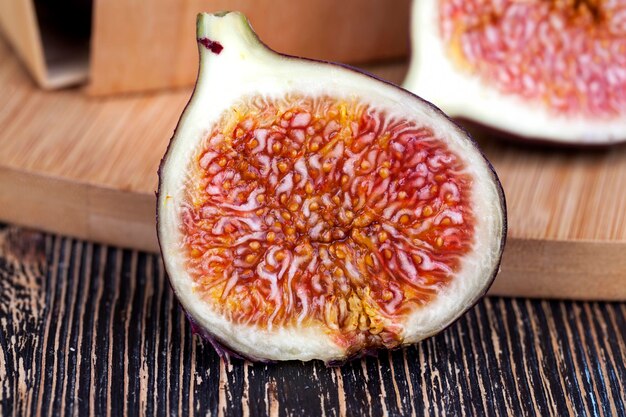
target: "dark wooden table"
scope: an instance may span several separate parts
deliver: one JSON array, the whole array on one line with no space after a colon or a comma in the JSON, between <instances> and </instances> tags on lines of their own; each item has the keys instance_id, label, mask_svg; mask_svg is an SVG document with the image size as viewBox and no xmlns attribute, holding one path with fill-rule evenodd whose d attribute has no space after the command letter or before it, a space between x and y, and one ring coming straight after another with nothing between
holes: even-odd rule
<instances>
[{"instance_id":1,"label":"dark wooden table","mask_svg":"<svg viewBox=\"0 0 626 417\"><path fill-rule=\"evenodd\" d=\"M158 255L118 249L10 227L0 227L0 404L2 415L189 415L350 416L373 415L559 415L581 415L626 416L626 303L608 303L486 298L445 332L415 346L350 363L340 368L328 368L319 362L301 363L295 362L266 365L234 360L230 363L222 362L208 343L193 335L170 290Z\"/></svg>"}]
</instances>

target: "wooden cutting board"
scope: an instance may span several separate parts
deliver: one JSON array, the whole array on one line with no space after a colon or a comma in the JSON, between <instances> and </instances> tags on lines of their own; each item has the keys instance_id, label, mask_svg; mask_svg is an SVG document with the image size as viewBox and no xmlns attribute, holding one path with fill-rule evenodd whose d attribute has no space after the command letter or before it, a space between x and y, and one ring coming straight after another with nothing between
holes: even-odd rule
<instances>
[{"instance_id":1,"label":"wooden cutting board","mask_svg":"<svg viewBox=\"0 0 626 417\"><path fill-rule=\"evenodd\" d=\"M189 89L157 94L106 99L89 97L78 89L47 93L36 88L4 42L0 41L0 220L120 246L151 251L158 251L155 230L155 195L157 166L190 93ZM609 149L577 151L514 145L483 135L478 140L499 174L506 193L509 212L509 234L501 272L490 292L501 295L626 300L626 147L620 146ZM406 66L398 64L369 68L380 76L396 82L402 81Z\"/></svg>"}]
</instances>

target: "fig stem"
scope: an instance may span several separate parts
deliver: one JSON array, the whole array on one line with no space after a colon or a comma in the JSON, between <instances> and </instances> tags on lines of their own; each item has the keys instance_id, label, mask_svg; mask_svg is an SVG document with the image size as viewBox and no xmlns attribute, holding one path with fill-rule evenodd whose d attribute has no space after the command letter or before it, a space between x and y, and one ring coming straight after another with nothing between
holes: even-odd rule
<instances>
[{"instance_id":1,"label":"fig stem","mask_svg":"<svg viewBox=\"0 0 626 417\"><path fill-rule=\"evenodd\" d=\"M259 47L261 43L245 15L236 11L222 11L215 13L199 13L197 16L197 38L199 43L207 48L206 50L216 53L214 45L219 45L226 50L234 50L244 53ZM204 55L201 49L200 57L202 61Z\"/></svg>"}]
</instances>

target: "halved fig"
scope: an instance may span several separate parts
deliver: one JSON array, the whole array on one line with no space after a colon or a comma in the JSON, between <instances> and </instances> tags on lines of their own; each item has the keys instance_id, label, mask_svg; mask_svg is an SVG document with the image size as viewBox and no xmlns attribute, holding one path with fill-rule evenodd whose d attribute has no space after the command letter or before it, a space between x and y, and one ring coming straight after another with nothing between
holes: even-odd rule
<instances>
[{"instance_id":1,"label":"halved fig","mask_svg":"<svg viewBox=\"0 0 626 417\"><path fill-rule=\"evenodd\" d=\"M404 87L441 107L450 116L467 119L511 134L515 137L579 145L604 145L626 140L626 4L622 1L598 0L420 0L414 2L412 18L412 60Z\"/></svg>"},{"instance_id":2,"label":"halved fig","mask_svg":"<svg viewBox=\"0 0 626 417\"><path fill-rule=\"evenodd\" d=\"M201 14L198 19L198 38L201 61L196 89L183 114L161 166L158 202L158 233L165 265L174 291L195 326L217 346L254 360L310 360L339 361L381 348L392 348L421 340L442 330L473 304L485 292L497 272L505 237L505 201L496 175L469 136L432 105L406 91L346 67L280 55L262 45L241 13Z\"/></svg>"}]
</instances>

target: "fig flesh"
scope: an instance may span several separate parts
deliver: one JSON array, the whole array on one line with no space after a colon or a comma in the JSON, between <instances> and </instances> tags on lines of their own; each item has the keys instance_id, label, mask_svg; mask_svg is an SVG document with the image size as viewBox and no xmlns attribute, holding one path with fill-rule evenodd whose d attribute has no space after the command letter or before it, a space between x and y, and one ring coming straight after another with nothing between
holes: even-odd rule
<instances>
[{"instance_id":1,"label":"fig flesh","mask_svg":"<svg viewBox=\"0 0 626 417\"><path fill-rule=\"evenodd\" d=\"M620 1L601 0L597 1L552 0L548 1L482 0L420 0L414 2L412 17L412 60L404 87L430 101L452 116L473 121L520 138L578 145L605 145L626 140L626 5Z\"/></svg>"},{"instance_id":2,"label":"fig flesh","mask_svg":"<svg viewBox=\"0 0 626 417\"><path fill-rule=\"evenodd\" d=\"M340 361L381 348L392 348L416 342L445 328L484 294L498 270L506 231L504 196L496 175L469 136L435 107L408 92L350 68L276 54L260 42L242 14L233 12L198 16L198 38L201 64L195 91L180 120L161 165L158 199L158 235L166 270L177 297L200 333L240 356L254 360L307 360Z\"/></svg>"}]
</instances>

